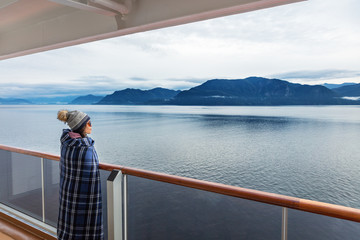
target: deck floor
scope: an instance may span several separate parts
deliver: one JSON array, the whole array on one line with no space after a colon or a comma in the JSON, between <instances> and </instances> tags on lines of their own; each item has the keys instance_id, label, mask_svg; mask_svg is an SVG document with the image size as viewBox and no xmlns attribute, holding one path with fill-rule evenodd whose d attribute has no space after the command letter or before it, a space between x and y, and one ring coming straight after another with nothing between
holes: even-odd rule
<instances>
[{"instance_id":1,"label":"deck floor","mask_svg":"<svg viewBox=\"0 0 360 240\"><path fill-rule=\"evenodd\" d=\"M14 224L0 217L0 239L3 240L24 240L22 239L31 240L41 240L44 238L41 238L35 235L30 232L25 230Z\"/></svg>"},{"instance_id":2,"label":"deck floor","mask_svg":"<svg viewBox=\"0 0 360 240\"><path fill-rule=\"evenodd\" d=\"M14 238L10 237L10 236L5 234L1 232L0 233L0 239L3 240L14 240Z\"/></svg>"}]
</instances>

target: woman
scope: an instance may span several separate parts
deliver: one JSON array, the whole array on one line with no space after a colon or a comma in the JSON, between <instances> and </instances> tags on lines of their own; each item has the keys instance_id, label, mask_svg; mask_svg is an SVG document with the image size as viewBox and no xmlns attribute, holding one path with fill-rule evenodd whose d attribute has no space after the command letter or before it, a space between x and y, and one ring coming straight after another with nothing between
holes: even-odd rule
<instances>
[{"instance_id":1,"label":"woman","mask_svg":"<svg viewBox=\"0 0 360 240\"><path fill-rule=\"evenodd\" d=\"M102 209L101 186L98 164L98 157L94 147L94 140L87 136L92 130L90 118L87 114L79 111L72 111L62 110L58 112L58 119L68 124L71 129L64 129L61 138L60 180L59 201L59 212L57 230L57 235L59 240L103 240L103 235Z\"/></svg>"}]
</instances>

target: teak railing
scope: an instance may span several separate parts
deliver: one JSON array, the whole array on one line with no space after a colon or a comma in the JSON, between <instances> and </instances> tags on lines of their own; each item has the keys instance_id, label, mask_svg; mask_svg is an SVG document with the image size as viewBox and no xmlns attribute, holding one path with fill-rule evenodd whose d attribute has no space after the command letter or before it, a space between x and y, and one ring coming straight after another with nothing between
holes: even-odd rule
<instances>
[{"instance_id":1,"label":"teak railing","mask_svg":"<svg viewBox=\"0 0 360 240\"><path fill-rule=\"evenodd\" d=\"M99 165L100 169L110 171L115 170L119 170L124 174L168 183L206 191L240 198L279 206L323 215L357 222L360 222L360 209L353 208L332 204L309 200L277 194L260 191L211 182L184 177L177 176L144 170L111 164L101 163ZM56 155L37 152L23 149L0 145L0 150L4 150L33 156L47 159L59 161L60 157Z\"/></svg>"}]
</instances>

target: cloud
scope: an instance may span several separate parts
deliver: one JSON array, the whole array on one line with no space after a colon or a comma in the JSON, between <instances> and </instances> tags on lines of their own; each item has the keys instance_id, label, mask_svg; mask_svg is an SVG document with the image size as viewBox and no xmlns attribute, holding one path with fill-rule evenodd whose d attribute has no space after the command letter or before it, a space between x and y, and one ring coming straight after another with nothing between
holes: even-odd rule
<instances>
[{"instance_id":1,"label":"cloud","mask_svg":"<svg viewBox=\"0 0 360 240\"><path fill-rule=\"evenodd\" d=\"M271 77L282 79L290 80L293 79L299 79L311 81L326 80L332 79L355 78L360 77L360 71L341 70L337 70L333 69L334 70L329 70L307 71L301 71L289 72L271 75Z\"/></svg>"},{"instance_id":2,"label":"cloud","mask_svg":"<svg viewBox=\"0 0 360 240\"><path fill-rule=\"evenodd\" d=\"M53 83L36 83L26 82L21 84L15 83L0 83L0 98L17 97L25 98L44 97L63 97L71 95L75 96L91 94L98 95L105 95L113 92L116 87L114 84L116 80L103 76L89 76L78 79L74 79L69 82Z\"/></svg>"},{"instance_id":3,"label":"cloud","mask_svg":"<svg viewBox=\"0 0 360 240\"><path fill-rule=\"evenodd\" d=\"M185 78L169 78L166 80L173 82L173 81L176 82L187 82L193 84L199 84L204 82L208 80L209 80L211 79L199 78L195 78L197 77L191 78L193 77L189 77Z\"/></svg>"},{"instance_id":4,"label":"cloud","mask_svg":"<svg viewBox=\"0 0 360 240\"><path fill-rule=\"evenodd\" d=\"M130 80L136 81L140 81L144 82L149 81L149 79L138 77L131 77Z\"/></svg>"},{"instance_id":5,"label":"cloud","mask_svg":"<svg viewBox=\"0 0 360 240\"><path fill-rule=\"evenodd\" d=\"M132 77L129 79L116 79L106 76L85 76L79 78L71 79L68 81L61 82L39 83L27 82L20 84L16 83L4 83L0 82L0 98L10 98L14 97L21 98L52 97L80 96L89 94L98 95L107 95L119 90L122 90L128 88L133 88L145 90L158 87L162 87L177 90L181 90L188 89L206 81L207 80L194 78L180 79L158 80L144 78Z\"/></svg>"}]
</instances>

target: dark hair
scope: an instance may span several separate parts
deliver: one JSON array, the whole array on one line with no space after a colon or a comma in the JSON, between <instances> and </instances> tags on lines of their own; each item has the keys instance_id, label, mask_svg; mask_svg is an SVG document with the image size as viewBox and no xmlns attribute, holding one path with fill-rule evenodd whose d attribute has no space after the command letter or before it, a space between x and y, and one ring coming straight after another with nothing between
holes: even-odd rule
<instances>
[{"instance_id":1,"label":"dark hair","mask_svg":"<svg viewBox=\"0 0 360 240\"><path fill-rule=\"evenodd\" d=\"M87 133L86 135L85 131L87 124L88 120L86 123L81 129L74 131L75 132L80 134L82 138L86 138L87 137Z\"/></svg>"}]
</instances>

